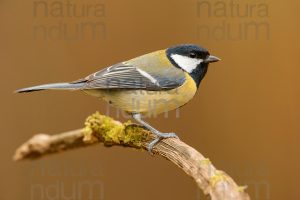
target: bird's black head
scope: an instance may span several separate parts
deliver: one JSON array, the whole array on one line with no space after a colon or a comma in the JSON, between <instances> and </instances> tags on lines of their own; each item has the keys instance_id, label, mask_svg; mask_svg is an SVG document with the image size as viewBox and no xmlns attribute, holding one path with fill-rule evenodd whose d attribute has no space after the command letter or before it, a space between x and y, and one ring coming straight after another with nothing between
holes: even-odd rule
<instances>
[{"instance_id":1,"label":"bird's black head","mask_svg":"<svg viewBox=\"0 0 300 200\"><path fill-rule=\"evenodd\" d=\"M210 54L207 49L204 48L196 45L190 44L182 44L184 45L180 45L168 48L166 51L168 59L177 67L189 73L196 83L197 87L206 74L209 63L219 61L220 59L214 56L210 55Z\"/></svg>"}]
</instances>

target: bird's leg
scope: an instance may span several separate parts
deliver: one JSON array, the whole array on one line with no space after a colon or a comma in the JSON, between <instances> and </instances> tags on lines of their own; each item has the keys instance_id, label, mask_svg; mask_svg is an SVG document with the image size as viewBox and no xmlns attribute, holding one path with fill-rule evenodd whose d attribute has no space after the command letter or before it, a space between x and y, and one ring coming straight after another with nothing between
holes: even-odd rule
<instances>
[{"instance_id":1,"label":"bird's leg","mask_svg":"<svg viewBox=\"0 0 300 200\"><path fill-rule=\"evenodd\" d=\"M157 130L150 125L146 122L142 120L141 114L137 113L134 114L132 114L132 117L138 122L150 131L158 137L154 139L154 140L149 143L148 148L148 150L151 154L154 145L158 143L161 139L168 138L178 138L178 136L174 133L163 133Z\"/></svg>"}]
</instances>

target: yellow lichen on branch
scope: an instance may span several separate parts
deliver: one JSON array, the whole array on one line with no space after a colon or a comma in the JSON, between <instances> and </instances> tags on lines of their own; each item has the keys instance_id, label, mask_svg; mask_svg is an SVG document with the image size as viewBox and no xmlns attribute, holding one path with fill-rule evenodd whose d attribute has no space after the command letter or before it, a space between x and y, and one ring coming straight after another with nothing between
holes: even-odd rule
<instances>
[{"instance_id":1,"label":"yellow lichen on branch","mask_svg":"<svg viewBox=\"0 0 300 200\"><path fill-rule=\"evenodd\" d=\"M137 148L141 148L143 143L145 143L149 138L150 132L135 124L133 124L129 121L123 124L119 122L114 120L106 115L101 115L98 111L87 118L85 123L85 127L83 130L83 134L84 136L83 141L87 143L93 143L98 141L102 141L106 145L119 144L124 146L128 146Z\"/></svg>"}]
</instances>

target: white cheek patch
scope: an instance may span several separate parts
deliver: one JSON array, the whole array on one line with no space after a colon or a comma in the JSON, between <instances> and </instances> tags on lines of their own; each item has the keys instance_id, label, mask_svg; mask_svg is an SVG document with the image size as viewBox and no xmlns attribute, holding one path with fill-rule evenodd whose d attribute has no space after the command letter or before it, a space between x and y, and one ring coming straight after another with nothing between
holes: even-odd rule
<instances>
[{"instance_id":1,"label":"white cheek patch","mask_svg":"<svg viewBox=\"0 0 300 200\"><path fill-rule=\"evenodd\" d=\"M190 73L202 62L203 62L203 59L191 58L189 57L176 54L172 54L171 57L178 65L180 67L187 72Z\"/></svg>"}]
</instances>

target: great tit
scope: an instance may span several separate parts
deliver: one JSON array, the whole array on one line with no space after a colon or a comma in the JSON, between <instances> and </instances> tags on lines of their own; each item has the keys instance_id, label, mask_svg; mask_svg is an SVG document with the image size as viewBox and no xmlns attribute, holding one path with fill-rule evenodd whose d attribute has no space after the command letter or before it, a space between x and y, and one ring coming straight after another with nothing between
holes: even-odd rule
<instances>
[{"instance_id":1,"label":"great tit","mask_svg":"<svg viewBox=\"0 0 300 200\"><path fill-rule=\"evenodd\" d=\"M147 147L150 152L155 144L163 138L177 137L176 133L163 133L155 129L142 119L142 116L152 116L178 108L184 105L193 98L202 80L207 72L209 63L216 62L221 59L211 55L205 48L192 44L183 44L160 50L134 58L130 60L113 65L76 81L67 83L57 83L41 85L17 90L18 93L30 92L44 90L81 90L88 94L104 100L110 104L132 115L134 119L157 136Z\"/></svg>"}]
</instances>

